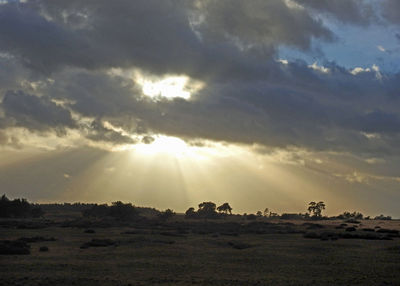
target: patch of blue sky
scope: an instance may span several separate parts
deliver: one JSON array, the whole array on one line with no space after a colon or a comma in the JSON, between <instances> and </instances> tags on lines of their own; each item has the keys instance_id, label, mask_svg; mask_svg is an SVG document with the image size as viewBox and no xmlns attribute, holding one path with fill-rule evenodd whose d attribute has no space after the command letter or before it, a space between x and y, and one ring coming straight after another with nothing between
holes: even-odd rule
<instances>
[{"instance_id":1,"label":"patch of blue sky","mask_svg":"<svg viewBox=\"0 0 400 286\"><path fill-rule=\"evenodd\" d=\"M334 62L338 65L350 69L357 67L367 68L375 65L379 66L380 70L386 73L400 73L400 30L398 26L394 26L374 24L363 26L348 25L336 22L324 21L325 25L335 34L336 38L333 42L325 42L315 39L312 40L311 51L304 51L288 46L281 46L278 51L280 59L285 59L289 61L302 60L310 64L317 62L320 66L327 62Z\"/></svg>"}]
</instances>

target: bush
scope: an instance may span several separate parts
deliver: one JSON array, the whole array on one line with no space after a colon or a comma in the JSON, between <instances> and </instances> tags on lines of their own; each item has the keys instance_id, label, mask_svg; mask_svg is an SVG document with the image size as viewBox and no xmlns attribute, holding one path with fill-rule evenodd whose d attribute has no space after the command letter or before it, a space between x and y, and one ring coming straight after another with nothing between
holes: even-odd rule
<instances>
[{"instance_id":1,"label":"bush","mask_svg":"<svg viewBox=\"0 0 400 286\"><path fill-rule=\"evenodd\" d=\"M342 214L336 217L339 219L363 219L363 214L359 212L355 212L351 213L346 211Z\"/></svg>"},{"instance_id":2,"label":"bush","mask_svg":"<svg viewBox=\"0 0 400 286\"><path fill-rule=\"evenodd\" d=\"M248 214L250 215L246 215L246 219L249 220L256 220L257 218L258 217L254 214Z\"/></svg>"},{"instance_id":3,"label":"bush","mask_svg":"<svg viewBox=\"0 0 400 286\"><path fill-rule=\"evenodd\" d=\"M158 216L158 218L164 221L169 220L167 219L171 218L177 214L173 211L174 210L168 209L164 211L159 213Z\"/></svg>"},{"instance_id":4,"label":"bush","mask_svg":"<svg viewBox=\"0 0 400 286\"><path fill-rule=\"evenodd\" d=\"M185 218L195 218L197 214L194 208L192 207L190 207L185 213Z\"/></svg>"},{"instance_id":5,"label":"bush","mask_svg":"<svg viewBox=\"0 0 400 286\"><path fill-rule=\"evenodd\" d=\"M307 229L319 229L324 228L324 226L320 224L312 223L304 223L301 225L306 226Z\"/></svg>"},{"instance_id":6,"label":"bush","mask_svg":"<svg viewBox=\"0 0 400 286\"><path fill-rule=\"evenodd\" d=\"M393 218L390 216L385 216L381 214L381 215L375 217L374 219L377 220L390 220Z\"/></svg>"},{"instance_id":7,"label":"bush","mask_svg":"<svg viewBox=\"0 0 400 286\"><path fill-rule=\"evenodd\" d=\"M380 233L386 233L390 234L399 235L399 231L397 230L386 229L380 228L382 229L379 229L375 232Z\"/></svg>"},{"instance_id":8,"label":"bush","mask_svg":"<svg viewBox=\"0 0 400 286\"><path fill-rule=\"evenodd\" d=\"M36 206L32 208L31 212L31 216L34 218L38 218L42 217L45 213L39 206Z\"/></svg>"},{"instance_id":9,"label":"bush","mask_svg":"<svg viewBox=\"0 0 400 286\"><path fill-rule=\"evenodd\" d=\"M280 218L286 220L301 220L305 218L305 215L301 214L291 213L283 213Z\"/></svg>"},{"instance_id":10,"label":"bush","mask_svg":"<svg viewBox=\"0 0 400 286\"><path fill-rule=\"evenodd\" d=\"M230 241L232 242L228 242L228 245L235 249L242 250L242 249L246 249L252 247L252 245L246 243L240 242L234 242Z\"/></svg>"},{"instance_id":11,"label":"bush","mask_svg":"<svg viewBox=\"0 0 400 286\"><path fill-rule=\"evenodd\" d=\"M19 240L12 241L6 240L4 241L0 241L0 255L26 255L30 254L30 247L26 242Z\"/></svg>"},{"instance_id":12,"label":"bush","mask_svg":"<svg viewBox=\"0 0 400 286\"><path fill-rule=\"evenodd\" d=\"M304 238L308 238L315 239L320 238L319 234L318 234L315 232L306 232L303 236Z\"/></svg>"},{"instance_id":13,"label":"bush","mask_svg":"<svg viewBox=\"0 0 400 286\"><path fill-rule=\"evenodd\" d=\"M105 247L114 245L118 244L114 241L109 239L93 239L90 241L85 243L80 246L81 249L86 249L90 247Z\"/></svg>"},{"instance_id":14,"label":"bush","mask_svg":"<svg viewBox=\"0 0 400 286\"><path fill-rule=\"evenodd\" d=\"M53 237L49 237L47 238L40 236L35 236L33 237L22 237L18 239L18 241L22 241L26 243L45 242L43 241L55 241L57 240Z\"/></svg>"},{"instance_id":15,"label":"bush","mask_svg":"<svg viewBox=\"0 0 400 286\"><path fill-rule=\"evenodd\" d=\"M89 209L83 211L83 216L88 217L104 218L105 217L112 217L119 220L126 220L133 219L139 217L137 208L130 203L125 204L120 201L116 201L118 202L113 202L111 206L105 204L101 205L94 205Z\"/></svg>"}]
</instances>

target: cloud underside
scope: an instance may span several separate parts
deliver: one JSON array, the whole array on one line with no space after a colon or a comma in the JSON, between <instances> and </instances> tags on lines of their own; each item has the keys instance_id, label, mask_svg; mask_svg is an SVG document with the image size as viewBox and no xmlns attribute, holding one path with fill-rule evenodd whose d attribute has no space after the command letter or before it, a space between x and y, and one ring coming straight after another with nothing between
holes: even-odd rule
<instances>
[{"instance_id":1,"label":"cloud underside","mask_svg":"<svg viewBox=\"0 0 400 286\"><path fill-rule=\"evenodd\" d=\"M20 144L7 130L21 128L44 135L51 133L64 138L72 129L90 141L117 144L151 143L152 134L163 134L177 136L189 141L202 139L285 148L291 146L313 150L352 152L375 156L399 154L400 125L399 74L382 74L376 66L366 69L349 70L332 62L311 66L301 61L287 63L278 61L278 48L283 45L312 53L312 41L333 42L338 38L321 20L324 15L349 25L368 26L375 21L395 25L399 23L397 1L384 0L378 16L368 1L354 0L344 6L342 1L262 1L217 0L191 1L43 1L37 0L24 3L13 1L0 3L0 66L5 67L0 70L0 144L12 146ZM140 84L132 71L151 77L162 78L172 75L181 75L202 83L202 88L193 92L190 99L175 98L154 100L144 95Z\"/></svg>"}]
</instances>

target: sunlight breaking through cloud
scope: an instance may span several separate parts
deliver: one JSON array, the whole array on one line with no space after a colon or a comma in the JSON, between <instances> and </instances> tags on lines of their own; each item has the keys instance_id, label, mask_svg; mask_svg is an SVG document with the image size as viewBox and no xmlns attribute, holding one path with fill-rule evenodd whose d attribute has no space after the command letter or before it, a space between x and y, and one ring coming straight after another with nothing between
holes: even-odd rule
<instances>
[{"instance_id":1,"label":"sunlight breaking through cloud","mask_svg":"<svg viewBox=\"0 0 400 286\"><path fill-rule=\"evenodd\" d=\"M161 79L157 78L150 77L146 77L137 73L136 74L135 79L137 83L141 86L143 94L150 97L155 100L162 98L170 99L177 98L190 99L191 95L202 88L203 84L197 81L195 82L186 76L167 76Z\"/></svg>"}]
</instances>

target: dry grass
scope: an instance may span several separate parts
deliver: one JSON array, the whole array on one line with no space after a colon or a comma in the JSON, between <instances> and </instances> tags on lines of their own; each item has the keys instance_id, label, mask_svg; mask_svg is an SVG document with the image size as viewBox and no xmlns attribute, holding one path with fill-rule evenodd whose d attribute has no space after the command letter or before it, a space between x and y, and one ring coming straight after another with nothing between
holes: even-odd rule
<instances>
[{"instance_id":1,"label":"dry grass","mask_svg":"<svg viewBox=\"0 0 400 286\"><path fill-rule=\"evenodd\" d=\"M31 255L0 255L0 285L195 285L375 285L399 285L400 277L400 264L399 237L392 240L366 240L354 239L324 240L303 238L303 233L281 233L276 224L270 227L277 231L261 234L240 232L236 235L213 233L200 234L180 229L172 229L171 225L136 229L124 227L92 228L96 233L85 233L83 228L65 227L48 227L41 229L0 228L0 239L17 239L21 237L56 237L57 241L45 241L50 251L40 252L41 242L31 242ZM362 228L374 228L377 224L383 228L398 229L400 223L396 221L379 222L375 221L362 221ZM82 244L93 239L111 240L117 243L109 246L80 249ZM329 231L342 222L318 221L325 226L320 231ZM290 227L304 230L303 221L291 221L295 225ZM179 222L173 224L176 228Z\"/></svg>"}]
</instances>

